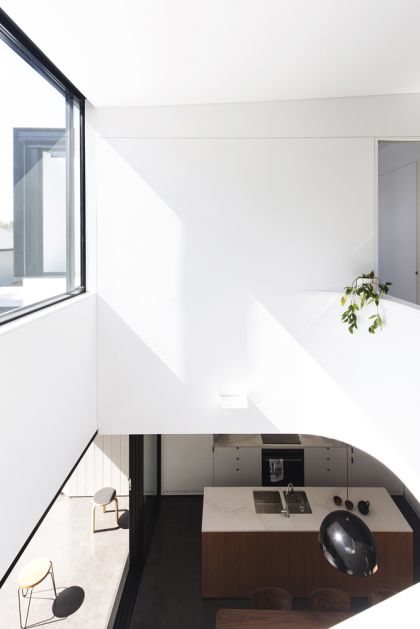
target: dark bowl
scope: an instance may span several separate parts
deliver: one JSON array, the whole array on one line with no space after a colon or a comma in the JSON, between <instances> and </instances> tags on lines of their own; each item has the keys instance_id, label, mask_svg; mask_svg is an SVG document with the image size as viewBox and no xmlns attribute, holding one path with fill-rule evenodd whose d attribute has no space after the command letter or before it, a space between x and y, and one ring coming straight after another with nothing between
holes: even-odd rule
<instances>
[{"instance_id":1,"label":"dark bowl","mask_svg":"<svg viewBox=\"0 0 420 629\"><path fill-rule=\"evenodd\" d=\"M360 500L358 503L358 509L361 514L366 515L369 513L369 509L370 505L369 501Z\"/></svg>"}]
</instances>

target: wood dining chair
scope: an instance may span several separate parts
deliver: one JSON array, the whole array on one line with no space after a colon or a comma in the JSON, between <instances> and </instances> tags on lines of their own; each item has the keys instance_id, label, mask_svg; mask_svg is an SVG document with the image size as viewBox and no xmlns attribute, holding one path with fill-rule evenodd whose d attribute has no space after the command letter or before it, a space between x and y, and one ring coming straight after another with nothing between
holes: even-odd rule
<instances>
[{"instance_id":1,"label":"wood dining chair","mask_svg":"<svg viewBox=\"0 0 420 629\"><path fill-rule=\"evenodd\" d=\"M256 590L251 594L251 600L252 608L266 610L292 610L292 595L286 590L276 587L264 587Z\"/></svg>"},{"instance_id":2,"label":"wood dining chair","mask_svg":"<svg viewBox=\"0 0 420 629\"><path fill-rule=\"evenodd\" d=\"M346 612L351 610L351 600L349 594L341 590L330 588L321 588L312 592L309 596L310 607L311 611L323 611Z\"/></svg>"},{"instance_id":3,"label":"wood dining chair","mask_svg":"<svg viewBox=\"0 0 420 629\"><path fill-rule=\"evenodd\" d=\"M397 592L393 590L385 589L381 589L383 590L378 590L373 592L369 594L368 599L369 605L372 606L377 604L396 594Z\"/></svg>"}]
</instances>

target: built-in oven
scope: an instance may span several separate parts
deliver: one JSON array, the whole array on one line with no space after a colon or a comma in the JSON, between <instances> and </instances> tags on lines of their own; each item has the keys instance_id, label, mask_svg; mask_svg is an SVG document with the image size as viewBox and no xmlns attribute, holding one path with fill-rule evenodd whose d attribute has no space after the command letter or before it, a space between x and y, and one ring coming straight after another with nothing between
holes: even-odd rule
<instances>
[{"instance_id":1,"label":"built-in oven","mask_svg":"<svg viewBox=\"0 0 420 629\"><path fill-rule=\"evenodd\" d=\"M262 448L262 486L285 486L290 482L297 486L304 486L304 448Z\"/></svg>"}]
</instances>

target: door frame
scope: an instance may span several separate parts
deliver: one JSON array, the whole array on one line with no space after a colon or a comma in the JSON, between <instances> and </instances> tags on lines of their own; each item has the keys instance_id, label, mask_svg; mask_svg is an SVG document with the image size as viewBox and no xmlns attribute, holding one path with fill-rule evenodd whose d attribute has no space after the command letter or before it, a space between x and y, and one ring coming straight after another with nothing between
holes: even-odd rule
<instances>
[{"instance_id":1,"label":"door frame","mask_svg":"<svg viewBox=\"0 0 420 629\"><path fill-rule=\"evenodd\" d=\"M107 629L124 629L130 626L134 611L141 579L149 547L149 543L145 547L144 512L144 434L138 435L129 435L129 552L126 569L120 589L121 594L116 603L117 610L111 614L111 624ZM161 435L157 435L157 458L156 462L157 470L157 509L154 515L154 524L158 515L161 495ZM147 541L150 542L153 535L153 528L152 533Z\"/></svg>"},{"instance_id":2,"label":"door frame","mask_svg":"<svg viewBox=\"0 0 420 629\"><path fill-rule=\"evenodd\" d=\"M420 142L420 136L376 136L373 138L374 144L374 266L375 274L378 275L379 269L379 162L379 142ZM420 186L419 177L417 177L417 190L419 194L417 196L417 220L416 237L418 245L417 248L417 268L420 272ZM420 297L420 274L417 277L417 303L419 303ZM416 173L420 174L420 170L418 165Z\"/></svg>"}]
</instances>

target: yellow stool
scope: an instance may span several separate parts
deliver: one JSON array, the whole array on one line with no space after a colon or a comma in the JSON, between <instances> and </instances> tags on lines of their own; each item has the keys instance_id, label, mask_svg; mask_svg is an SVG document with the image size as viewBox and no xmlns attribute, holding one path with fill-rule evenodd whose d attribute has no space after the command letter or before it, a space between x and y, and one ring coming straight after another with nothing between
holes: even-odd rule
<instances>
[{"instance_id":1,"label":"yellow stool","mask_svg":"<svg viewBox=\"0 0 420 629\"><path fill-rule=\"evenodd\" d=\"M19 616L21 629L26 629L28 620L32 597L34 587L38 585L50 574L55 596L56 599L57 595L54 574L52 562L46 558L38 558L29 562L22 568L17 577L18 587ZM21 601L21 596L25 598L29 596L28 606L24 625L22 624Z\"/></svg>"}]
</instances>

